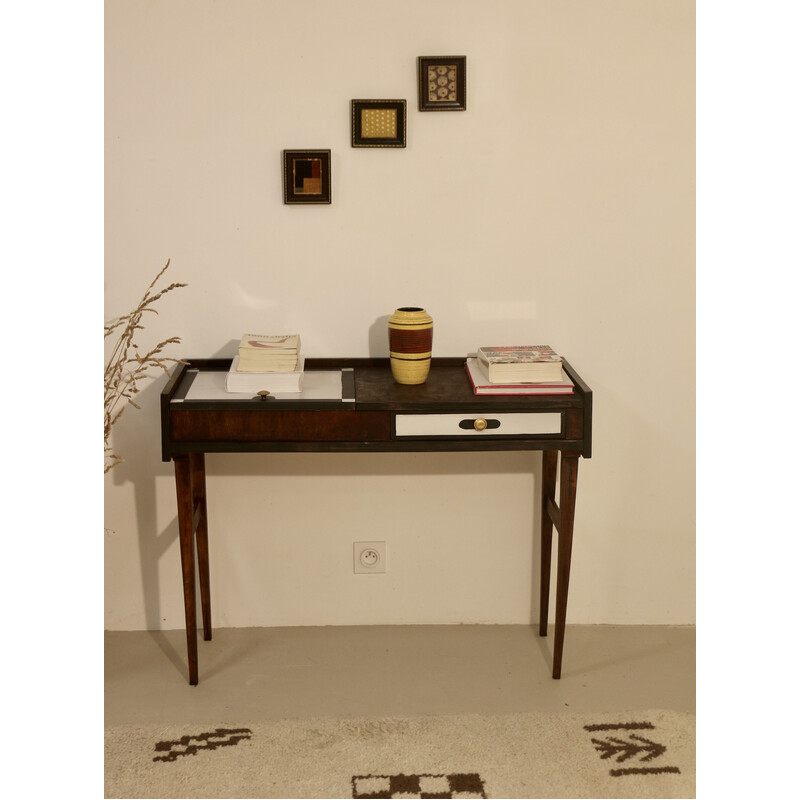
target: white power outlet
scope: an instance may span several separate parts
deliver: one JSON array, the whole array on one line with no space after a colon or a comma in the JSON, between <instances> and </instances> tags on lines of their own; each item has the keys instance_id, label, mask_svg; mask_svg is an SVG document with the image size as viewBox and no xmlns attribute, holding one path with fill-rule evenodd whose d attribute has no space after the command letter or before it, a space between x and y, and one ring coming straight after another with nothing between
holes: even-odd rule
<instances>
[{"instance_id":1,"label":"white power outlet","mask_svg":"<svg viewBox=\"0 0 800 800\"><path fill-rule=\"evenodd\" d=\"M353 565L354 573L386 573L386 542L354 542L353 549Z\"/></svg>"}]
</instances>

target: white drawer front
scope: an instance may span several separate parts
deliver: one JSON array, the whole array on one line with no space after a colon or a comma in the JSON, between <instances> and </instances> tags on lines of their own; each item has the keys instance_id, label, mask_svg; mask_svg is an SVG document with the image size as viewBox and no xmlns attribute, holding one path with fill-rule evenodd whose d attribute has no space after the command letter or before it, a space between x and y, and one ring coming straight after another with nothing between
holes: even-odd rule
<instances>
[{"instance_id":1,"label":"white drawer front","mask_svg":"<svg viewBox=\"0 0 800 800\"><path fill-rule=\"evenodd\" d=\"M482 416L466 414L397 414L395 420L395 431L397 437L412 436L456 436L463 437L476 436L485 437L517 435L548 435L559 436L561 432L561 413L507 413ZM485 420L488 424L484 430L476 429L473 423L477 420Z\"/></svg>"}]
</instances>

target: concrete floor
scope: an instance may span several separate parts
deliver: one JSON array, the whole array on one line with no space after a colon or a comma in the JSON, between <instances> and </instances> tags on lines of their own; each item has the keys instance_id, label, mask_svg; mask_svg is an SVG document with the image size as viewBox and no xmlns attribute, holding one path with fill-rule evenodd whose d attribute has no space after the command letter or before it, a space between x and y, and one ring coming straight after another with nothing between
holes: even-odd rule
<instances>
[{"instance_id":1,"label":"concrete floor","mask_svg":"<svg viewBox=\"0 0 800 800\"><path fill-rule=\"evenodd\" d=\"M451 626L304 627L219 629L210 642L199 641L199 685L188 686L185 633L181 631L105 633L105 725L157 723L266 721L283 718L317 716L388 716L471 713L498 714L527 711L610 711L664 708L695 713L695 627L643 626L567 626L561 681L550 678L553 634L541 639L533 627L518 625L457 625Z\"/></svg>"}]
</instances>

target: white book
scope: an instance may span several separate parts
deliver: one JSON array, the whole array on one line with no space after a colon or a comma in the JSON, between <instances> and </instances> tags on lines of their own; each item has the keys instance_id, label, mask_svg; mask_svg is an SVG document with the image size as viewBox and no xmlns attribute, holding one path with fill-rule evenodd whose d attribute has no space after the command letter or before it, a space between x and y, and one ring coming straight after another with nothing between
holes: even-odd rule
<instances>
[{"instance_id":1,"label":"white book","mask_svg":"<svg viewBox=\"0 0 800 800\"><path fill-rule=\"evenodd\" d=\"M291 372L237 372L238 356L235 356L225 379L225 387L227 391L236 393L247 392L254 394L265 389L271 393L286 393L301 392L303 388L303 377L304 357L299 357L297 369Z\"/></svg>"}]
</instances>

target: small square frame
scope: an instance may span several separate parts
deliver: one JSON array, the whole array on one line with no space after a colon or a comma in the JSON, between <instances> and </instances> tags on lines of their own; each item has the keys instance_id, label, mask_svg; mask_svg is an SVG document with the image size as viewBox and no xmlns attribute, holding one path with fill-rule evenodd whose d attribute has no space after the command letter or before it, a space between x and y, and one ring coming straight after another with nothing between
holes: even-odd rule
<instances>
[{"instance_id":1,"label":"small square frame","mask_svg":"<svg viewBox=\"0 0 800 800\"><path fill-rule=\"evenodd\" d=\"M352 147L406 148L406 99L379 100L371 99L353 99L351 103L351 117ZM380 136L380 126L371 128L364 124L364 111L384 112L387 119L394 121L394 135Z\"/></svg>"},{"instance_id":2,"label":"small square frame","mask_svg":"<svg viewBox=\"0 0 800 800\"><path fill-rule=\"evenodd\" d=\"M466 56L419 56L418 61L418 89L419 111L466 111ZM429 79L429 69L438 72L436 86Z\"/></svg>"},{"instance_id":3,"label":"small square frame","mask_svg":"<svg viewBox=\"0 0 800 800\"><path fill-rule=\"evenodd\" d=\"M331 204L331 150L302 150L288 149L283 151L283 194L284 204Z\"/></svg>"}]
</instances>

